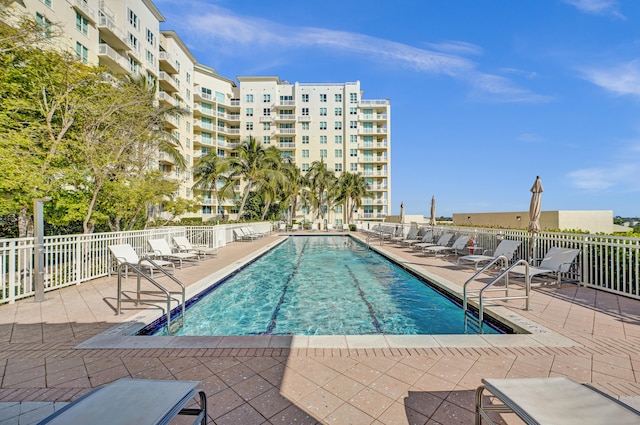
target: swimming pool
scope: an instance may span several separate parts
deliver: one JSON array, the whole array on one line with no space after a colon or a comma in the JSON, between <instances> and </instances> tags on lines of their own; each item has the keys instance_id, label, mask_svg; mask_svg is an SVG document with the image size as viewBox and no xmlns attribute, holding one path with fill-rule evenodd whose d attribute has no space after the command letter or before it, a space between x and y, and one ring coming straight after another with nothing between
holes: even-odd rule
<instances>
[{"instance_id":1,"label":"swimming pool","mask_svg":"<svg viewBox=\"0 0 640 425\"><path fill-rule=\"evenodd\" d=\"M364 335L379 334L400 335L480 333L476 327L465 326L463 310L453 301L376 252L366 249L358 242L347 236L294 236L229 277L213 285L190 301L182 328L175 335L221 336L232 335ZM166 326L160 321L144 329L140 334L166 335ZM482 333L502 333L488 324L483 324Z\"/></svg>"}]
</instances>

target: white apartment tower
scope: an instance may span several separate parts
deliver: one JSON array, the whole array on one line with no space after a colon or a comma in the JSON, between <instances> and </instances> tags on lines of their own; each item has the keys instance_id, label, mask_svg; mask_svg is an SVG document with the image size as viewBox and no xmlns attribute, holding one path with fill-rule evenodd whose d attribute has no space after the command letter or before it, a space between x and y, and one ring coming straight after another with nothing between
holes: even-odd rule
<instances>
[{"instance_id":1,"label":"white apartment tower","mask_svg":"<svg viewBox=\"0 0 640 425\"><path fill-rule=\"evenodd\" d=\"M219 206L210 191L195 189L192 168L202 155L215 150L220 157L228 156L233 148L251 135L266 146L278 146L283 157L291 158L305 173L314 161L323 160L338 176L343 172L359 173L365 177L374 196L363 200L363 206L355 214L354 219L384 219L391 211L391 151L390 104L387 99L371 100L363 99L359 81L343 83L290 83L273 76L246 76L237 78L239 84L217 74L214 69L198 63L176 33L158 29L165 18L150 0L25 0L11 4L18 13L26 13L45 28L57 23L64 35L56 41L61 48L75 53L76 59L88 64L106 66L115 73L143 77L157 88L158 102L177 108L165 119L165 130L172 134L187 163L187 170L179 170L170 158L159 153L158 166L165 174L182 182L178 195L188 199L201 199L200 215L204 221L223 215L233 219L236 212L235 199L223 200ZM338 206L327 215L330 222L338 224L346 222L348 212Z\"/></svg>"}]
</instances>

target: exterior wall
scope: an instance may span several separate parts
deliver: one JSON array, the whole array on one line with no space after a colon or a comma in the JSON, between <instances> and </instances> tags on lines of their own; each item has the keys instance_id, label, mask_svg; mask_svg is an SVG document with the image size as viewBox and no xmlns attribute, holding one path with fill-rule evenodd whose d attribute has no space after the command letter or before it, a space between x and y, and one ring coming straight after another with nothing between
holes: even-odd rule
<instances>
[{"instance_id":1,"label":"exterior wall","mask_svg":"<svg viewBox=\"0 0 640 425\"><path fill-rule=\"evenodd\" d=\"M613 210L588 210L584 211L576 210L572 211L566 210L560 211L541 211L540 224L542 230L583 230L592 233L605 233L609 234L613 232ZM457 213L453 214L453 225L464 225L494 227L518 229L526 229L529 222L529 211L522 212L504 212L482 213Z\"/></svg>"}]
</instances>

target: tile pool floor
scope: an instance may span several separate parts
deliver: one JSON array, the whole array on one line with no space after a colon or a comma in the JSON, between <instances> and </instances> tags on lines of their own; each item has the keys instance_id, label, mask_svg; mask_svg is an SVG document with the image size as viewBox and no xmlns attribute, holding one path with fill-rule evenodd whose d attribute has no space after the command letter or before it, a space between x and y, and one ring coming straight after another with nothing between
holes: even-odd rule
<instances>
[{"instance_id":1,"label":"tile pool floor","mask_svg":"<svg viewBox=\"0 0 640 425\"><path fill-rule=\"evenodd\" d=\"M0 425L34 422L63 403L74 399L99 385L124 377L159 379L199 380L208 397L212 424L465 424L473 423L473 393L482 378L566 376L592 385L637 407L640 403L640 301L569 284L536 288L531 299L531 311L523 311L523 301L504 303L497 309L535 331L530 336L518 335L492 337L458 336L403 338L347 338L341 337L274 339L257 337L172 339L151 343L118 335L112 327L148 316L141 308L127 302L123 316L114 315L116 276L46 293L46 302L22 301L0 307ZM195 288L209 274L235 265L248 255L282 238L275 234L258 241L229 244L217 257L178 271L178 277ZM387 244L377 247L451 286L461 285L471 274L470 268L457 268L451 260L420 257L399 247ZM503 415L504 424L520 424L516 417ZM131 289L136 280L130 278L127 283Z\"/></svg>"}]
</instances>

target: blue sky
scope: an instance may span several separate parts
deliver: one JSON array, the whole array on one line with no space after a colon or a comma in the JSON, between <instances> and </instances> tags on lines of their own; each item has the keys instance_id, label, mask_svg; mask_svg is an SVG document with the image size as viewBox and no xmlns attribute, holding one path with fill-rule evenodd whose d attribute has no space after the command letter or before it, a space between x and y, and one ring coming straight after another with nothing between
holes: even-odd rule
<instances>
[{"instance_id":1,"label":"blue sky","mask_svg":"<svg viewBox=\"0 0 640 425\"><path fill-rule=\"evenodd\" d=\"M640 217L640 1L634 0L368 0L279 1L263 2L251 0L155 0L167 22L160 27L177 31L198 61L213 68L224 77L271 75L292 82L312 83L361 81L365 99L389 99L391 103L392 183L392 213L397 214L402 200L408 214L428 214L431 195L437 198L438 216L469 212L524 211L529 209L530 188L538 174L544 187L542 210L613 210L615 215Z\"/></svg>"}]
</instances>

